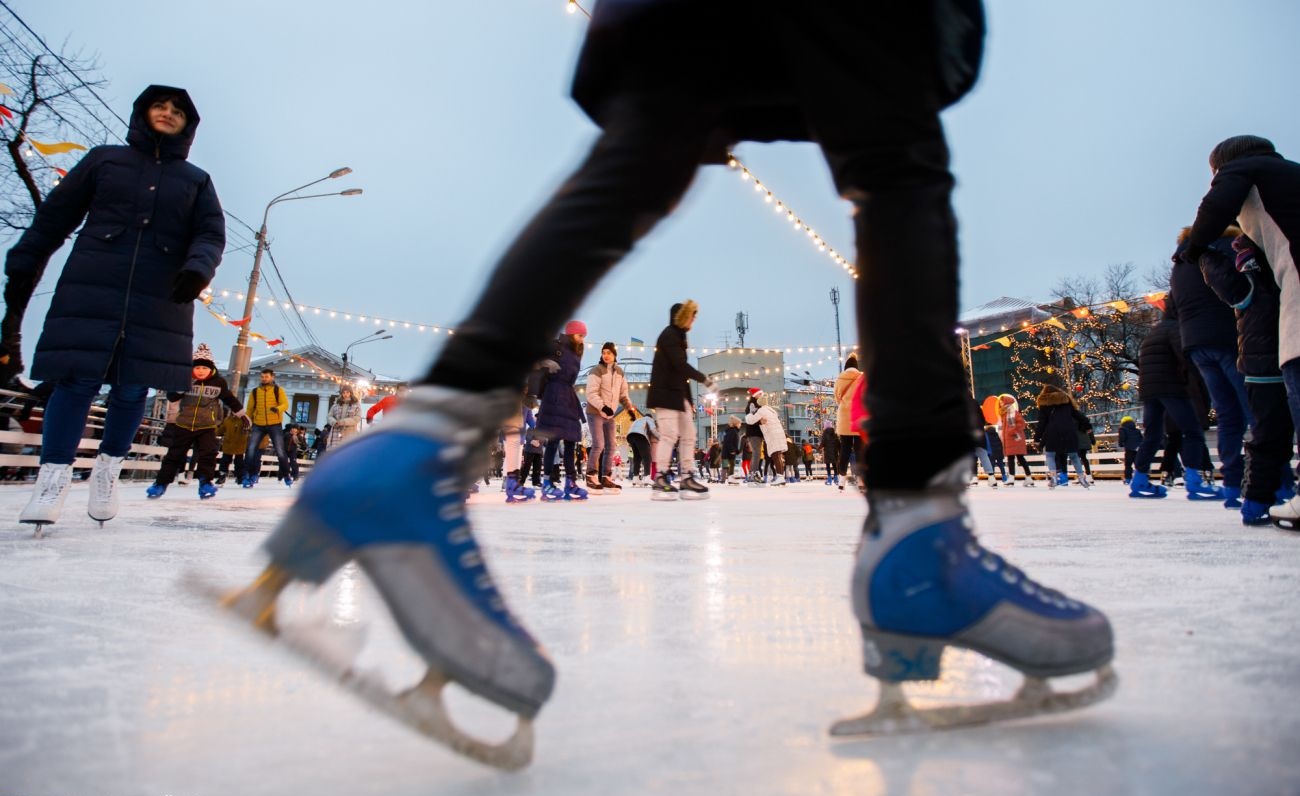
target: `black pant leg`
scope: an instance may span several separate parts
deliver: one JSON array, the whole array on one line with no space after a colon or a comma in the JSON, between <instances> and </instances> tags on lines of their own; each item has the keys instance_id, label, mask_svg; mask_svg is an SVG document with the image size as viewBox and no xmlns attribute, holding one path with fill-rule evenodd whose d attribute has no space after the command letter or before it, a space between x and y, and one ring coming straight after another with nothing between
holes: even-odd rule
<instances>
[{"instance_id":1,"label":"black pant leg","mask_svg":"<svg viewBox=\"0 0 1300 796\"><path fill-rule=\"evenodd\" d=\"M219 444L216 430L211 428L194 431L194 459L196 474L200 481L211 481L215 476Z\"/></svg>"},{"instance_id":2,"label":"black pant leg","mask_svg":"<svg viewBox=\"0 0 1300 796\"><path fill-rule=\"evenodd\" d=\"M1246 474L1242 486L1244 498L1269 506L1281 485L1283 468L1287 466L1292 456L1292 442L1295 431L1290 413L1284 384L1247 383L1246 387L1250 409L1255 422L1245 439Z\"/></svg>"}]
</instances>

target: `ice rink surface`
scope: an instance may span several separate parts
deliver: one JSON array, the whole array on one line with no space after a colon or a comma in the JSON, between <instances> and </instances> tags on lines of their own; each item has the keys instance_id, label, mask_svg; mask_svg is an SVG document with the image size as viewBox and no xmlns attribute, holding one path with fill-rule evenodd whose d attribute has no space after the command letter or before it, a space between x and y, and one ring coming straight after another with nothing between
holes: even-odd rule
<instances>
[{"instance_id":1,"label":"ice rink surface","mask_svg":"<svg viewBox=\"0 0 1300 796\"><path fill-rule=\"evenodd\" d=\"M195 568L233 585L251 578L262 565L257 547L292 497L283 485L231 489L200 505L193 484L146 502L143 484L126 486L121 515L102 531L84 515L87 487L75 484L58 530L37 541L15 521L28 487L0 487L0 491L0 794L8 796L253 796L257 794L1094 794L1296 794L1300 785L1300 534L1242 527L1238 515L1214 503L1130 500L1118 482L1085 489L973 489L981 540L1042 582L1100 606L1116 626L1120 688L1114 699L1086 711L1001 726L881 740L831 740L825 731L833 720L871 707L877 686L860 672L858 636L847 599L851 559L863 512L862 500L814 482L787 488L716 487L710 502L654 504L642 488L577 504L507 506L493 489L472 499L472 517L504 592L559 665L556 696L539 717L536 761L523 774L500 774L459 758L355 702L294 659L209 609L178 586L180 573ZM350 568L318 591L292 591L281 604L284 621L321 621L345 638L370 628L362 660L402 683L415 681L420 669L395 634L371 585ZM943 681L910 689L919 701L983 700L1010 695L1020 676L975 654L948 651ZM465 726L504 738L509 718L461 693L450 705Z\"/></svg>"}]
</instances>

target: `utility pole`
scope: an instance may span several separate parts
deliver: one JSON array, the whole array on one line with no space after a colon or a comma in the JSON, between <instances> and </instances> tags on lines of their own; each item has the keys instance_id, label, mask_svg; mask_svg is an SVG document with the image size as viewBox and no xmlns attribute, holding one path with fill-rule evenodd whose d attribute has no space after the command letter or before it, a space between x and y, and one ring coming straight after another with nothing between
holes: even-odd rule
<instances>
[{"instance_id":1,"label":"utility pole","mask_svg":"<svg viewBox=\"0 0 1300 796\"><path fill-rule=\"evenodd\" d=\"M838 289L833 286L830 291L830 299L834 309L835 319L837 354L840 369L844 369L844 360L842 346L839 309L840 297Z\"/></svg>"}]
</instances>

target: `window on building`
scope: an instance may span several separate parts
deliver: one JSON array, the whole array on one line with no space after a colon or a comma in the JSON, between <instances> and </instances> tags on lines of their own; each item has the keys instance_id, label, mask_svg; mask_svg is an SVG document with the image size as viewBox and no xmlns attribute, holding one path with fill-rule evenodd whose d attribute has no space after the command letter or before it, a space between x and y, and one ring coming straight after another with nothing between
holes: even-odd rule
<instances>
[{"instance_id":1,"label":"window on building","mask_svg":"<svg viewBox=\"0 0 1300 796\"><path fill-rule=\"evenodd\" d=\"M300 400L295 403L292 415L294 423L309 424L314 420L311 415L312 403L304 400Z\"/></svg>"}]
</instances>

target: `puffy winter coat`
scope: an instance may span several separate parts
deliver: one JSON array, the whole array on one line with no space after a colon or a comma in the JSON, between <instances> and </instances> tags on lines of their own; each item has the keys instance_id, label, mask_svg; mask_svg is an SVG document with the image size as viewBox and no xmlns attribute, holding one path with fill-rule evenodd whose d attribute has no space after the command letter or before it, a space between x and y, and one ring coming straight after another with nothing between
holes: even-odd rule
<instances>
[{"instance_id":1,"label":"puffy winter coat","mask_svg":"<svg viewBox=\"0 0 1300 796\"><path fill-rule=\"evenodd\" d=\"M200 118L187 94L180 89L151 85L135 100L125 146L101 146L91 149L48 195L27 230L6 257L6 275L39 280L51 256L85 219L58 281L29 373L33 379L97 378L112 383L145 385L171 392L186 392L191 382L194 303L172 301L173 280L184 269L210 283L221 260L225 242L225 226L221 207L209 174L186 161ZM176 94L187 116L187 127L175 137L153 133L145 116L154 98L164 94Z\"/></svg>"},{"instance_id":2,"label":"puffy winter coat","mask_svg":"<svg viewBox=\"0 0 1300 796\"><path fill-rule=\"evenodd\" d=\"M763 432L760 425L757 420L750 420L755 416L761 405L755 397L751 396L747 402L745 413L744 428L744 436L749 437L763 437Z\"/></svg>"},{"instance_id":3,"label":"puffy winter coat","mask_svg":"<svg viewBox=\"0 0 1300 796\"><path fill-rule=\"evenodd\" d=\"M584 414L574 389L580 368L580 358L570 345L569 338L557 339L551 358L558 366L558 370L548 375L540 397L540 416L537 422L536 433L546 439L557 439L578 442L582 439L582 425Z\"/></svg>"},{"instance_id":4,"label":"puffy winter coat","mask_svg":"<svg viewBox=\"0 0 1300 796\"><path fill-rule=\"evenodd\" d=\"M675 106L702 106L717 109L716 152L704 156L720 157L727 142L737 140L808 140L820 114L844 124L843 113L863 113L852 103L826 103L811 89L820 75L807 75L800 70L828 53L880 52L890 64L922 63L935 77L934 101L941 107L956 101L973 85L979 69L985 25L980 0L958 0L934 5L936 11L921 28L907 22L919 17L874 4L812 3L799 9L804 18L793 24L781 5L740 0L603 0L597 3L579 59L572 92L576 102L599 124L611 103L626 95L672 98ZM754 43L762 41L766 57L754 58ZM849 65L866 73L870 61Z\"/></svg>"},{"instance_id":5,"label":"puffy winter coat","mask_svg":"<svg viewBox=\"0 0 1300 796\"><path fill-rule=\"evenodd\" d=\"M728 457L732 457L738 454L740 450L740 429L733 426L728 426L722 433L722 451L724 456Z\"/></svg>"},{"instance_id":6,"label":"puffy winter coat","mask_svg":"<svg viewBox=\"0 0 1300 796\"><path fill-rule=\"evenodd\" d=\"M359 431L362 414L361 405L358 401L345 402L338 400L330 409L328 416L331 422L331 436L329 444L334 445L342 442L353 436Z\"/></svg>"},{"instance_id":7,"label":"puffy winter coat","mask_svg":"<svg viewBox=\"0 0 1300 796\"><path fill-rule=\"evenodd\" d=\"M189 430L214 429L218 427L222 413L219 404L225 404L231 412L240 413L243 408L237 397L230 391L224 378L214 372L206 380L193 380L189 390L183 393L168 393L169 401L180 401L174 423L182 428ZM244 419L236 418L242 425Z\"/></svg>"},{"instance_id":8,"label":"puffy winter coat","mask_svg":"<svg viewBox=\"0 0 1300 796\"><path fill-rule=\"evenodd\" d=\"M1300 272L1296 269L1300 258L1300 164L1284 159L1275 153L1240 157L1223 164L1214 177L1209 190L1201 202L1188 242L1197 258L1221 233L1235 219L1244 232L1264 250L1280 287L1279 330L1279 365L1300 357Z\"/></svg>"},{"instance_id":9,"label":"puffy winter coat","mask_svg":"<svg viewBox=\"0 0 1300 796\"><path fill-rule=\"evenodd\" d=\"M1024 418L1017 401L1010 395L999 395L1000 430L1001 440L1005 456L1023 455L1027 454L1027 423Z\"/></svg>"},{"instance_id":10,"label":"puffy winter coat","mask_svg":"<svg viewBox=\"0 0 1300 796\"><path fill-rule=\"evenodd\" d=\"M834 398L837 404L835 431L841 435L849 435L857 433L858 429L853 428L852 419L852 408L850 404L853 385L861 375L861 371L856 368L847 368L838 375L834 387Z\"/></svg>"},{"instance_id":11,"label":"puffy winter coat","mask_svg":"<svg viewBox=\"0 0 1300 796\"><path fill-rule=\"evenodd\" d=\"M248 414L253 425L261 426L282 425L283 417L289 408L287 393L277 384L273 382L269 385L260 385L250 392L247 405Z\"/></svg>"},{"instance_id":12,"label":"puffy winter coat","mask_svg":"<svg viewBox=\"0 0 1300 796\"><path fill-rule=\"evenodd\" d=\"M1174 312L1178 319L1180 340L1184 351L1199 347L1204 347L1234 350L1236 342L1235 320L1231 309L1222 302L1207 284L1198 264L1184 261L1176 252L1170 278L1170 289L1166 306L1171 302L1176 308ZM1231 240L1241 231L1234 227L1229 227L1230 233L1214 242L1209 249L1221 256L1236 256L1231 248ZM1178 251L1182 251L1186 244L1181 244Z\"/></svg>"},{"instance_id":13,"label":"puffy winter coat","mask_svg":"<svg viewBox=\"0 0 1300 796\"><path fill-rule=\"evenodd\" d=\"M1136 450L1141 447L1142 437L1142 433L1138 430L1136 422L1130 419L1121 423L1118 434L1118 444L1121 449L1126 450Z\"/></svg>"},{"instance_id":14,"label":"puffy winter coat","mask_svg":"<svg viewBox=\"0 0 1300 796\"><path fill-rule=\"evenodd\" d=\"M761 430L768 456L783 452L787 450L786 436L776 411L769 406L760 406L755 412L748 414L745 419L747 423L756 423Z\"/></svg>"},{"instance_id":15,"label":"puffy winter coat","mask_svg":"<svg viewBox=\"0 0 1300 796\"><path fill-rule=\"evenodd\" d=\"M1160 398L1188 398L1188 372L1179 335L1177 319L1167 316L1159 323L1143 339L1139 349L1139 366L1138 389L1139 398L1143 401Z\"/></svg>"},{"instance_id":16,"label":"puffy winter coat","mask_svg":"<svg viewBox=\"0 0 1300 796\"><path fill-rule=\"evenodd\" d=\"M1277 383L1281 376L1278 360L1279 336L1279 290L1270 264L1262 251L1256 250L1255 259L1258 270L1245 273L1237 272L1235 265L1235 252L1230 256L1213 246L1200 257L1199 265L1206 281L1222 301L1233 309L1236 319L1238 359L1237 367L1250 383Z\"/></svg>"},{"instance_id":17,"label":"puffy winter coat","mask_svg":"<svg viewBox=\"0 0 1300 796\"><path fill-rule=\"evenodd\" d=\"M690 365L687 359L687 335L682 327L695 313L698 308L694 301L688 301L679 306L669 325L659 335L653 357L650 384L647 396L647 406L654 408L665 408L682 412L686 405L692 404L688 379L693 379L701 383L707 383L709 377Z\"/></svg>"},{"instance_id":18,"label":"puffy winter coat","mask_svg":"<svg viewBox=\"0 0 1300 796\"><path fill-rule=\"evenodd\" d=\"M1044 451L1065 452L1078 450L1078 432L1088 420L1074 405L1069 395L1060 388L1049 385L1043 388L1038 398L1038 407L1039 413L1037 438L1043 446Z\"/></svg>"},{"instance_id":19,"label":"puffy winter coat","mask_svg":"<svg viewBox=\"0 0 1300 796\"><path fill-rule=\"evenodd\" d=\"M601 361L589 373L585 392L589 410L599 415L602 409L606 407L615 412L622 406L630 404L627 381L623 370L616 363L608 365Z\"/></svg>"},{"instance_id":20,"label":"puffy winter coat","mask_svg":"<svg viewBox=\"0 0 1300 796\"><path fill-rule=\"evenodd\" d=\"M221 438L221 453L231 455L242 455L246 452L249 434L247 425L244 418L232 414L225 417L218 427L218 432Z\"/></svg>"}]
</instances>

